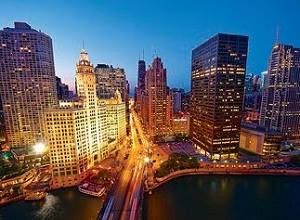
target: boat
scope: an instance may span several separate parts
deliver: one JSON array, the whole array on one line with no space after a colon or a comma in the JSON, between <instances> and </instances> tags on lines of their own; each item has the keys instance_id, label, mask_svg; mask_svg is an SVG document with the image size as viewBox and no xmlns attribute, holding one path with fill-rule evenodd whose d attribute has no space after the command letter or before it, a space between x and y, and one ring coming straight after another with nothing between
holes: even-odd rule
<instances>
[{"instance_id":1,"label":"boat","mask_svg":"<svg viewBox=\"0 0 300 220\"><path fill-rule=\"evenodd\" d=\"M100 197L105 193L105 187L103 187L99 190L92 190L88 189L90 188L90 185L91 184L85 183L83 184L79 186L78 185L78 190L83 193L86 194L93 196ZM93 187L91 187L91 188L95 188Z\"/></svg>"},{"instance_id":2,"label":"boat","mask_svg":"<svg viewBox=\"0 0 300 220\"><path fill-rule=\"evenodd\" d=\"M27 193L29 194L25 195L25 200L28 201L33 201L45 199L48 194L47 192L30 192L32 193Z\"/></svg>"}]
</instances>

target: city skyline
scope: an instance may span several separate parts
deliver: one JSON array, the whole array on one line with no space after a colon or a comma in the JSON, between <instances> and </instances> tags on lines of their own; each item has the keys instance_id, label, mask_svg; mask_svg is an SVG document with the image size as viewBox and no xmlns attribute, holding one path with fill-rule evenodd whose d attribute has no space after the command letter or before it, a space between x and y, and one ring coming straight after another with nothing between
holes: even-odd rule
<instances>
[{"instance_id":1,"label":"city skyline","mask_svg":"<svg viewBox=\"0 0 300 220\"><path fill-rule=\"evenodd\" d=\"M155 54L162 57L169 72L168 83L171 87L178 87L190 90L190 65L191 50L204 41L219 32L249 35L249 52L247 69L249 73L259 73L267 69L270 52L276 40L276 30L279 26L279 39L281 43L298 46L300 42L299 34L293 30L296 24L297 9L300 3L296 1L284 1L285 7L289 8L289 12L280 11L283 1L271 6L268 2L260 2L257 9L258 1L247 3L240 3L236 1L220 2L218 7L214 8L214 13L209 13L210 7L209 2L197 3L190 1L183 5L178 1L159 3L160 7L154 7L158 4L151 2L139 3L135 1L130 1L126 4L115 5L102 1L94 3L81 4L76 2L66 8L58 2L43 2L35 6L34 1L23 3L19 0L12 3L5 3L0 18L2 27L12 27L14 21L23 21L28 23L37 30L41 29L45 33L53 37L55 72L57 76L61 77L63 82L69 84L71 89L74 90L74 82L73 78L74 69L73 64L77 59L76 54L83 46L83 42L93 58L91 63L104 63L117 67L124 68L131 86L131 94L136 84L136 62L141 57L144 49L146 63L149 64ZM8 12L17 9L23 9L13 14ZM232 5L226 10L222 10L227 4ZM280 12L282 16L278 17L276 11ZM74 19L77 15L81 19ZM39 8L48 8L43 11ZM27 13L32 10L36 13ZM289 16L283 16L286 12ZM256 13L252 15L254 9Z\"/></svg>"},{"instance_id":2,"label":"city skyline","mask_svg":"<svg viewBox=\"0 0 300 220\"><path fill-rule=\"evenodd\" d=\"M298 21L299 0L254 1L222 0L216 1L176 0L154 1L132 0L115 2L102 0L86 1L58 1L15 0L4 3L0 16L0 219L111 220L183 220L188 219L231 220L296 219L300 214L299 204L300 164L300 37Z\"/></svg>"}]
</instances>

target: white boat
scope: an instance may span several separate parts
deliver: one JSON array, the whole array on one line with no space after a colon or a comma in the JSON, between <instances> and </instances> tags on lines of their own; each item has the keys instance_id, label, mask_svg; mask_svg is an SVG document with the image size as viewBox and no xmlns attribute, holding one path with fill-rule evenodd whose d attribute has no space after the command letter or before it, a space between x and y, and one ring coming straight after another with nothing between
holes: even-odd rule
<instances>
[{"instance_id":1,"label":"white boat","mask_svg":"<svg viewBox=\"0 0 300 220\"><path fill-rule=\"evenodd\" d=\"M87 194L92 196L101 197L105 192L105 187L102 187L98 192L92 191L87 188L88 186L88 185L86 182L85 184L78 186L79 191L85 194Z\"/></svg>"}]
</instances>

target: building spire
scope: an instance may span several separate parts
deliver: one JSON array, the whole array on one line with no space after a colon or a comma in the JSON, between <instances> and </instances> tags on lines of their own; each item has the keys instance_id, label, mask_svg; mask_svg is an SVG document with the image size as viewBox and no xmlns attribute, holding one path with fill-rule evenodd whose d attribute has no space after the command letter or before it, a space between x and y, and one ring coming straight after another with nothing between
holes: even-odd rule
<instances>
[{"instance_id":1,"label":"building spire","mask_svg":"<svg viewBox=\"0 0 300 220\"><path fill-rule=\"evenodd\" d=\"M89 57L87 51L84 49L82 49L80 53L80 61L85 61L89 62Z\"/></svg>"},{"instance_id":2,"label":"building spire","mask_svg":"<svg viewBox=\"0 0 300 220\"><path fill-rule=\"evenodd\" d=\"M279 44L279 39L280 41L279 36L279 27L277 24L276 31L276 44Z\"/></svg>"}]
</instances>

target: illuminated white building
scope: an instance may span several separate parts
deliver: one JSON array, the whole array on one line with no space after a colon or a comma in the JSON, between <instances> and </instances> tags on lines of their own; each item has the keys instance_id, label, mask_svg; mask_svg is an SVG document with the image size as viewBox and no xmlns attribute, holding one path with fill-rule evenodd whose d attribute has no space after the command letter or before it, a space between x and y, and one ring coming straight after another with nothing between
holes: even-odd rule
<instances>
[{"instance_id":1,"label":"illuminated white building","mask_svg":"<svg viewBox=\"0 0 300 220\"><path fill-rule=\"evenodd\" d=\"M53 188L72 186L79 183L86 175L86 171L108 155L107 126L107 116L105 102L97 98L96 93L96 80L93 67L89 60L87 52L82 50L80 54L80 58L79 62L76 66L76 87L79 100L75 102L61 102L59 108L55 108L46 112L45 117L45 136L47 144L49 148L50 161L53 171Z\"/></svg>"},{"instance_id":2,"label":"illuminated white building","mask_svg":"<svg viewBox=\"0 0 300 220\"><path fill-rule=\"evenodd\" d=\"M107 113L107 122L108 128L107 126L108 133L108 137L109 141L115 141L119 142L123 140L126 136L126 107L125 102L122 101L121 93L117 90L115 93L115 98L113 99L108 99L105 101L106 105Z\"/></svg>"}]
</instances>

